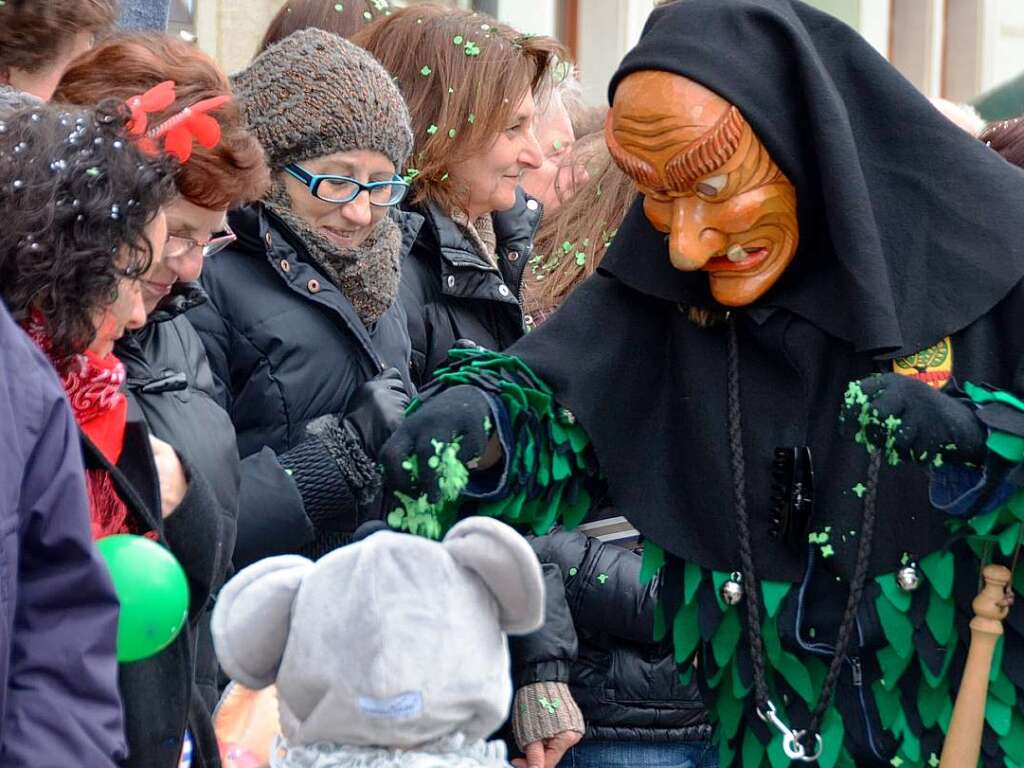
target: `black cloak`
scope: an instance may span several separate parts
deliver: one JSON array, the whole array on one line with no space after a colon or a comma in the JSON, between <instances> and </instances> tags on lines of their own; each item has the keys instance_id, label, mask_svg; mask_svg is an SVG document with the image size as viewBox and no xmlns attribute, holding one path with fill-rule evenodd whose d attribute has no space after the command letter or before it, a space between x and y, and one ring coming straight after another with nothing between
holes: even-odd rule
<instances>
[{"instance_id":1,"label":"black cloak","mask_svg":"<svg viewBox=\"0 0 1024 768\"><path fill-rule=\"evenodd\" d=\"M772 459L775 447L810 446L817 476L813 531L831 530L834 547L825 564L839 578L852 574L862 503L856 487L867 480L865 448L838 434L838 413L846 383L892 367L891 360L951 339L954 377L1021 391L1015 365L1024 352L1023 243L1015 229L1024 218L1024 174L943 117L856 32L836 19L794 0L686 0L654 11L636 48L627 55L610 85L610 97L623 77L638 70L665 70L696 80L737 106L797 190L800 245L794 260L777 284L757 303L734 313L739 337L743 437L755 562L761 578L797 581L806 567L807 549L779 550L769 532ZM727 433L725 330L696 328L685 316L688 305L715 307L704 272L682 273L671 266L664 237L646 221L639 199L623 222L598 274L582 285L547 323L510 348L547 382L589 433L617 505L640 530L675 556L718 570L739 570ZM941 515L927 503L927 478L919 467L886 467L879 484L879 518L871 574L896 571L904 554L928 553L946 544Z\"/></svg>"}]
</instances>

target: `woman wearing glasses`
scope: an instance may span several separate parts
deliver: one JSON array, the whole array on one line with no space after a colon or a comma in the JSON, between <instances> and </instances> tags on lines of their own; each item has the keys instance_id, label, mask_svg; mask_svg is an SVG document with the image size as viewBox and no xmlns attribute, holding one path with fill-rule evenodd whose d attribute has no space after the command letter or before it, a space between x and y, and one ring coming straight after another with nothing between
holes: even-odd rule
<instances>
[{"instance_id":1,"label":"woman wearing glasses","mask_svg":"<svg viewBox=\"0 0 1024 768\"><path fill-rule=\"evenodd\" d=\"M246 120L263 147L272 172L273 188L260 202L231 213L228 220L237 240L205 265L201 280L210 302L188 314L206 346L222 402L233 420L243 463L243 492L234 562L238 567L269 555L297 552L317 556L345 542L363 519L377 516L381 496L376 454L400 418L408 401L410 343L403 310L396 301L401 263L418 230L420 218L398 211L407 186L397 174L412 145L408 114L402 97L383 68L364 51L325 31L310 29L295 33L264 51L232 81Z\"/></svg>"}]
</instances>

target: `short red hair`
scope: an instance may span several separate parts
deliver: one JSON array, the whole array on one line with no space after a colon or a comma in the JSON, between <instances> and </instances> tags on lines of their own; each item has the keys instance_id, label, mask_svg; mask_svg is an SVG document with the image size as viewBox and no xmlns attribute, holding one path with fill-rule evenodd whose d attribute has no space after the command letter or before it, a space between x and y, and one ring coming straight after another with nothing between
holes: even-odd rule
<instances>
[{"instance_id":1,"label":"short red hair","mask_svg":"<svg viewBox=\"0 0 1024 768\"><path fill-rule=\"evenodd\" d=\"M151 124L155 124L204 99L232 94L227 78L214 61L196 48L171 36L153 33L133 33L111 37L77 59L65 73L54 95L54 100L79 105L91 105L104 98L113 97L126 100L164 81L173 80L176 84L176 100L166 111L149 116ZM210 114L220 123L222 136L217 146L209 150L196 143L191 157L181 168L176 177L177 187L182 196L195 205L214 210L227 210L242 203L260 199L270 186L270 176L260 143L245 129L238 104L231 101Z\"/></svg>"}]
</instances>

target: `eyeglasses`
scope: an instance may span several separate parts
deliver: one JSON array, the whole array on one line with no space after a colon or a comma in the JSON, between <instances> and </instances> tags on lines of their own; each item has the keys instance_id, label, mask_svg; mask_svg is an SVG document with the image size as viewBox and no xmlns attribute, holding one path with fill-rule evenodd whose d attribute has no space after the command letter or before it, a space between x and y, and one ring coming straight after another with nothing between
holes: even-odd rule
<instances>
[{"instance_id":1,"label":"eyeglasses","mask_svg":"<svg viewBox=\"0 0 1024 768\"><path fill-rule=\"evenodd\" d=\"M181 258L200 249L204 258L215 255L231 244L237 239L235 234L225 225L223 232L208 241L204 242L189 238L173 235L168 235L164 252L165 258Z\"/></svg>"},{"instance_id":2,"label":"eyeglasses","mask_svg":"<svg viewBox=\"0 0 1024 768\"><path fill-rule=\"evenodd\" d=\"M283 169L290 175L306 185L312 195L320 200L337 204L346 204L355 200L364 190L368 192L370 203L378 207L390 207L399 204L404 198L408 190L408 185L402 177L395 175L391 180L363 183L350 177L334 175L324 175L312 174L296 164L289 164Z\"/></svg>"}]
</instances>

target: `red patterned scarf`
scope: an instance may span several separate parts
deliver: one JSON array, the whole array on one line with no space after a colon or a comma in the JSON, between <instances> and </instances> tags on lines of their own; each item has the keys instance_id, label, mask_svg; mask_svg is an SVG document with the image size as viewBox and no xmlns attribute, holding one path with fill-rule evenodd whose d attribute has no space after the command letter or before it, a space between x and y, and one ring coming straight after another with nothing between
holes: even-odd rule
<instances>
[{"instance_id":1,"label":"red patterned scarf","mask_svg":"<svg viewBox=\"0 0 1024 768\"><path fill-rule=\"evenodd\" d=\"M113 354L100 358L89 351L75 356L69 363L60 365L50 355L52 347L42 317L35 313L24 325L26 332L51 360L57 368L66 394L79 427L110 463L116 464L122 452L127 413L127 401L121 389L125 379L125 368ZM130 532L128 509L117 493L110 473L101 469L87 469L86 480L94 539L113 534Z\"/></svg>"}]
</instances>

